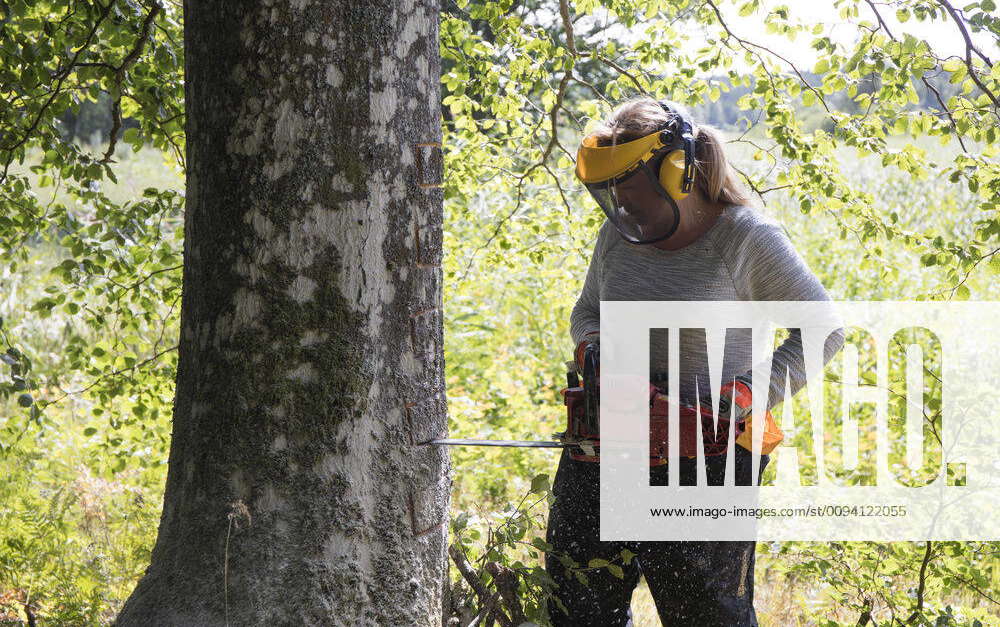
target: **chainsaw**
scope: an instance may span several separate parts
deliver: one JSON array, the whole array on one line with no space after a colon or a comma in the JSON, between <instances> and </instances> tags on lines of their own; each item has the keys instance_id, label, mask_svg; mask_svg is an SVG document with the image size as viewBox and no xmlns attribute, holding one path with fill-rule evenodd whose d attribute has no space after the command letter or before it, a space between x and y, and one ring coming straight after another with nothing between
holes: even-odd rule
<instances>
[{"instance_id":1,"label":"chainsaw","mask_svg":"<svg viewBox=\"0 0 1000 627\"><path fill-rule=\"evenodd\" d=\"M567 410L567 430L553 435L554 440L546 441L455 439L433 439L419 444L426 445L456 445L553 448L567 448L573 460L587 462L600 462L599 405L599 343L589 343L583 353L582 366L575 361L567 361L567 387L560 391ZM724 416L730 411L730 404L725 397L720 401L720 414L716 424L711 408L702 403L699 408L682 403L680 407L680 454L691 459L697 455L697 436L701 436L705 456L726 454L730 419ZM668 415L669 397L660 385L649 383L650 467L668 463ZM741 440L744 433L748 436L749 416L735 422L735 436ZM665 376L653 377L657 383L665 381Z\"/></svg>"}]
</instances>

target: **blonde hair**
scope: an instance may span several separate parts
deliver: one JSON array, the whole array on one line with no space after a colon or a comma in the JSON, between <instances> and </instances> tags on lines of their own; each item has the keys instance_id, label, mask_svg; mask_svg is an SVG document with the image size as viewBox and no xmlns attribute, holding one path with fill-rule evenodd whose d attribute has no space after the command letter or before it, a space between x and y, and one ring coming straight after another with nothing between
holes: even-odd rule
<instances>
[{"instance_id":1,"label":"blonde hair","mask_svg":"<svg viewBox=\"0 0 1000 627\"><path fill-rule=\"evenodd\" d=\"M687 116L692 122L695 141L695 185L703 198L710 202L719 202L731 205L752 205L750 196L726 157L723 144L723 136L719 130L707 124L696 124L691 117L687 108L675 102L666 101L671 108ZM668 113L652 98L640 96L621 103L604 122L593 132L599 146L608 146L635 140L663 128L674 116Z\"/></svg>"}]
</instances>

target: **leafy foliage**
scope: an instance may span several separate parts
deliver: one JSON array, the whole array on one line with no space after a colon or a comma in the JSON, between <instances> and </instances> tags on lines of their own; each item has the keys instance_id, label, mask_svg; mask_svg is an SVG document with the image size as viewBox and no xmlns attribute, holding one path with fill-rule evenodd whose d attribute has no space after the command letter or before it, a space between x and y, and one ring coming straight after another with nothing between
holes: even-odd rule
<instances>
[{"instance_id":1,"label":"leafy foliage","mask_svg":"<svg viewBox=\"0 0 1000 627\"><path fill-rule=\"evenodd\" d=\"M997 72L992 62L970 50L966 60L935 54L932 43L888 25L877 2L836 2L841 18L855 23L858 39L848 46L830 36L826 25L804 22L793 9L750 1L731 5L713 2L460 2L450 7L442 22L443 89L446 112L446 337L452 431L465 437L545 438L562 427L564 411L557 398L569 354L568 317L583 278L600 215L572 178L575 147L590 121L605 116L616 101L641 92L685 102L711 123L728 126L728 154L766 212L778 217L833 297L846 300L988 298L998 261ZM923 569L926 545L910 543L785 543L759 559L760 598L791 599L788 606L762 606L762 619L779 625L788 613L815 624L857 624L860 619L984 625L997 610L997 569L978 555L995 555L995 544L931 543L931 559ZM554 470L555 457L539 451L456 450L454 508L487 531L490 517L528 488L527 477ZM994 7L973 2L958 13L944 2L894 2L898 20L937 22L940 28L985 30L996 41ZM767 32L809 40L819 59L811 68L778 54L735 27L734 13L757 18ZM940 571L972 563L986 583L945 578ZM735 121L727 108L711 108L737 90ZM479 555L494 561L496 549L486 541Z\"/></svg>"},{"instance_id":2,"label":"leafy foliage","mask_svg":"<svg viewBox=\"0 0 1000 627\"><path fill-rule=\"evenodd\" d=\"M955 7L945 0L833 1L833 6L858 35L848 44L799 8L754 0L502 0L445 2L441 16L442 98L445 137L445 341L451 431L456 436L543 439L564 427L559 392L569 351L568 322L601 217L572 178L575 147L587 125L625 98L642 92L686 102L700 118L727 129L729 156L766 212L782 220L799 250L836 299L987 299L1000 266L1000 168L997 164L1000 69L980 42L1000 39L1000 19L991 0ZM0 5L0 318L0 611L4 619L88 625L108 622L146 564L159 511L176 366L183 229L183 46L179 3L152 1L11 0ZM996 543L788 543L760 546L757 591L763 624L779 624L789 615L814 624L988 624L999 610L1000 572ZM514 573L523 613L540 622L551 587L540 564L548 483L557 458L543 450L455 450L453 540L472 565L494 564ZM107 143L99 147L78 143L67 125L85 105L107 107ZM920 23L957 33L968 43L960 55L947 55L907 28ZM816 63L785 56L760 39L760 33L808 42ZM588 569L619 567L599 563L563 564L585 578Z\"/></svg>"}]
</instances>

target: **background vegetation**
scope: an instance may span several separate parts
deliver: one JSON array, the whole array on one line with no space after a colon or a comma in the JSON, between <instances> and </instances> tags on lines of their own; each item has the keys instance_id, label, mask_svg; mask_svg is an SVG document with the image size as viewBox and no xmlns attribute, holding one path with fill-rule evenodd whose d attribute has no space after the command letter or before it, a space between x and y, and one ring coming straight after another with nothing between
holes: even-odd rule
<instances>
[{"instance_id":1,"label":"background vegetation","mask_svg":"<svg viewBox=\"0 0 1000 627\"><path fill-rule=\"evenodd\" d=\"M987 51L972 47L952 58L935 52L935 43L906 33L906 23L932 22L945 29L1000 38L995 6L990 0L954 7L943 1L833 2L858 35L850 46L836 41L796 9L750 2L509 1L446 3L441 24L446 173L445 333L450 423L455 437L546 438L564 427L559 394L571 348L567 320L582 282L601 215L572 180L572 159L586 124L629 95L649 93L689 103L700 119L726 129L730 156L767 214L777 217L835 300L994 298L1000 246L1000 178L996 158L1000 72ZM16 1L0 5L0 166L0 620L12 624L108 624L148 562L160 512L176 366L183 227L183 52L179 5L107 0L107 4ZM757 603L763 625L996 624L1000 613L1000 562L997 543L786 543L758 544ZM454 449L453 542L487 586L513 581L529 619L537 616L548 587L539 565L549 484L558 456L549 450ZM819 54L817 64L801 68L753 39L761 31L806 39ZM455 613L471 620L482 605L454 570ZM641 589L634 602L639 624L657 624L649 595ZM735 13L756 20L756 30L741 34L724 17ZM618 563L575 564L580 575Z\"/></svg>"}]
</instances>

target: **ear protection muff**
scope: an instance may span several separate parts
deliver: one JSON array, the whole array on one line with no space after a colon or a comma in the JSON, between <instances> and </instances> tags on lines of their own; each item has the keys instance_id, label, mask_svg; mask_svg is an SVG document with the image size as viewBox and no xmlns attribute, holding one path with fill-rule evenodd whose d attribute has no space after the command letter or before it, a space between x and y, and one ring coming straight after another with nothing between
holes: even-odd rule
<instances>
[{"instance_id":1,"label":"ear protection muff","mask_svg":"<svg viewBox=\"0 0 1000 627\"><path fill-rule=\"evenodd\" d=\"M661 185L676 201L685 198L692 190L694 177L695 145L692 121L685 114L674 108L664 99L657 102L667 113L672 118L661 133L661 141L668 146L680 144L680 148L672 150L665 155L659 167L658 177Z\"/></svg>"}]
</instances>

